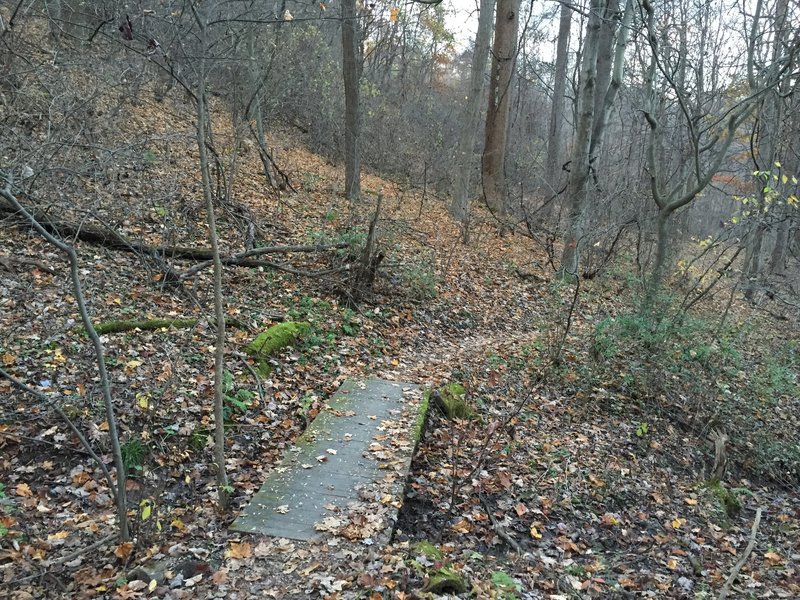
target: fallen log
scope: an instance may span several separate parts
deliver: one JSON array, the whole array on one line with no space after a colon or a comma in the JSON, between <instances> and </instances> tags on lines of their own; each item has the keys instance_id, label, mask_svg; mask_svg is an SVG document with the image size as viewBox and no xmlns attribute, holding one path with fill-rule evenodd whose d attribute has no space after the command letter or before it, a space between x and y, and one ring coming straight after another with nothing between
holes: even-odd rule
<instances>
[{"instance_id":1,"label":"fallen log","mask_svg":"<svg viewBox=\"0 0 800 600\"><path fill-rule=\"evenodd\" d=\"M209 261L213 259L211 249L180 246L151 245L141 241L129 239L113 229L83 222L79 223L54 218L45 211L31 207L26 208L44 229L62 239L70 238L115 250L150 256L183 260ZM248 259L266 254L311 253L347 248L347 243L320 245L280 245L257 248L249 251L222 258L223 263L242 266L261 266L278 268L275 264L262 261L253 261ZM0 198L0 213L15 216L17 211L4 200ZM20 218L18 224L26 226L28 222ZM197 272L209 265L198 265ZM282 268L288 272L294 272L286 268Z\"/></svg>"}]
</instances>

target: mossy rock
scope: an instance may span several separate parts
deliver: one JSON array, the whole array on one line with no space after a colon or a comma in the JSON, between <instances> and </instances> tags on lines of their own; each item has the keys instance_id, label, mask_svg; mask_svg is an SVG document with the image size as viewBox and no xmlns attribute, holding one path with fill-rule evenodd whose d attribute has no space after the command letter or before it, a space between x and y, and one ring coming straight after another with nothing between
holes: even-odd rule
<instances>
[{"instance_id":1,"label":"mossy rock","mask_svg":"<svg viewBox=\"0 0 800 600\"><path fill-rule=\"evenodd\" d=\"M468 586L465 578L456 572L450 567L442 567L431 574L422 591L437 594L461 594L467 592Z\"/></svg>"},{"instance_id":2,"label":"mossy rock","mask_svg":"<svg viewBox=\"0 0 800 600\"><path fill-rule=\"evenodd\" d=\"M307 335L310 331L310 324L306 322L301 322L287 321L272 326L256 336L257 337L245 346L245 351L259 361L263 361L273 356L280 350L295 343L295 341Z\"/></svg>"},{"instance_id":3,"label":"mossy rock","mask_svg":"<svg viewBox=\"0 0 800 600\"><path fill-rule=\"evenodd\" d=\"M430 542L424 540L416 543L413 548L414 552L416 556L424 556L431 561L442 560L444 556L440 549Z\"/></svg>"},{"instance_id":4,"label":"mossy rock","mask_svg":"<svg viewBox=\"0 0 800 600\"><path fill-rule=\"evenodd\" d=\"M451 419L470 419L477 416L466 400L466 391L463 385L458 382L452 382L441 387L432 394L438 406L447 417Z\"/></svg>"}]
</instances>

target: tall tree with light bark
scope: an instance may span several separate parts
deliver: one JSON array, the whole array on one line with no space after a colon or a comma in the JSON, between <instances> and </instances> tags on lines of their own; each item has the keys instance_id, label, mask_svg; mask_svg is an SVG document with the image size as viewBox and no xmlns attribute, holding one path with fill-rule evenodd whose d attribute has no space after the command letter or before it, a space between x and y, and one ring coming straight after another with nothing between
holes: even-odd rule
<instances>
[{"instance_id":1,"label":"tall tree with light bark","mask_svg":"<svg viewBox=\"0 0 800 600\"><path fill-rule=\"evenodd\" d=\"M577 276L581 244L584 233L584 215L590 164L590 152L595 109L596 80L601 21L604 8L604 0L591 0L580 73L580 86L577 115L576 132L573 148L567 192L569 228L565 239L561 262L562 275Z\"/></svg>"},{"instance_id":2,"label":"tall tree with light bark","mask_svg":"<svg viewBox=\"0 0 800 600\"><path fill-rule=\"evenodd\" d=\"M360 196L361 139L360 141L361 127L360 94L359 90L362 67L361 35L356 4L356 0L342 0L341 12L342 22L341 30L342 38L343 66L343 77L345 101L345 193L349 200L357 200Z\"/></svg>"},{"instance_id":3,"label":"tall tree with light bark","mask_svg":"<svg viewBox=\"0 0 800 600\"><path fill-rule=\"evenodd\" d=\"M485 131L485 143L482 158L482 177L483 191L489 208L497 217L502 217L506 211L506 195L505 163L511 96L511 86L518 46L518 33L520 0L498 0L497 6L487 113Z\"/></svg>"},{"instance_id":4,"label":"tall tree with light bark","mask_svg":"<svg viewBox=\"0 0 800 600\"><path fill-rule=\"evenodd\" d=\"M576 138L574 143L567 190L569 228L566 236L561 265L562 273L577 274L580 263L580 257L585 234L585 217L590 201L590 175L597 182L598 161L608 122L608 117L621 86L625 62L625 54L633 11L632 0L627 0L624 10L620 10L619 0L591 0L580 73Z\"/></svg>"},{"instance_id":5,"label":"tall tree with light bark","mask_svg":"<svg viewBox=\"0 0 800 600\"><path fill-rule=\"evenodd\" d=\"M764 173L781 170L783 167L780 155L786 151L789 131L784 125L784 103L788 93L789 79L784 79L781 86L770 90L759 100L755 113L755 124L752 136L751 150L753 165L756 172ZM774 220L776 212L780 211L780 205L775 205L771 200L771 182L761 182L757 176L757 199L756 222L749 236L745 265L743 271L744 289L746 297L752 300L762 287L768 270L763 263L765 240L770 221ZM771 62L777 61L786 50L788 0L777 0L775 7L776 13L772 27L766 26L772 30L770 37L774 39L771 49ZM751 88L757 86L755 69L751 68L748 73L748 78ZM786 219L781 221L779 240L784 234ZM780 253L772 259L772 264L776 266L781 257Z\"/></svg>"},{"instance_id":6,"label":"tall tree with light bark","mask_svg":"<svg viewBox=\"0 0 800 600\"><path fill-rule=\"evenodd\" d=\"M480 0L478 27L475 39L471 65L469 90L460 118L460 130L454 163L452 186L452 199L450 210L452 216L462 223L465 241L468 234L469 212L469 203L473 183L472 170L475 135L479 123L483 96L485 73L492 33L493 16L495 0Z\"/></svg>"},{"instance_id":7,"label":"tall tree with light bark","mask_svg":"<svg viewBox=\"0 0 800 600\"><path fill-rule=\"evenodd\" d=\"M563 159L563 135L565 98L567 79L568 56L572 19L572 9L565 1L561 5L554 71L553 88L553 94L548 131L548 146L544 180L546 184L545 194L550 195L556 193L560 187L562 170L561 166Z\"/></svg>"}]
</instances>

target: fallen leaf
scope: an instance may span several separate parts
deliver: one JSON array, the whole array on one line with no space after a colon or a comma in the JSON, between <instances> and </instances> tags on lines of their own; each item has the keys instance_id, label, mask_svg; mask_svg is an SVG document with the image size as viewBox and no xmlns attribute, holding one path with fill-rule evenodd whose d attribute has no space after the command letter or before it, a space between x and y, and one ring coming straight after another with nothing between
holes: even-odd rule
<instances>
[{"instance_id":1,"label":"fallen leaf","mask_svg":"<svg viewBox=\"0 0 800 600\"><path fill-rule=\"evenodd\" d=\"M251 544L244 542L231 542L229 548L225 553L226 557L236 559L246 559L251 557L253 553Z\"/></svg>"}]
</instances>

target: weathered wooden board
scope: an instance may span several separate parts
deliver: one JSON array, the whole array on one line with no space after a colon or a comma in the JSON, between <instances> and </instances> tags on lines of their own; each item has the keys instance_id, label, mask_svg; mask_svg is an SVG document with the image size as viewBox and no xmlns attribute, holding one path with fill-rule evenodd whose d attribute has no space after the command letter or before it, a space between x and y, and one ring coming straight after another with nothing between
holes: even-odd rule
<instances>
[{"instance_id":1,"label":"weathered wooden board","mask_svg":"<svg viewBox=\"0 0 800 600\"><path fill-rule=\"evenodd\" d=\"M391 531L401 505L403 491L424 410L421 388L414 384L375 379L345 382L282 460L231 526L232 530L306 541L322 533L337 534L352 540L384 541Z\"/></svg>"}]
</instances>

